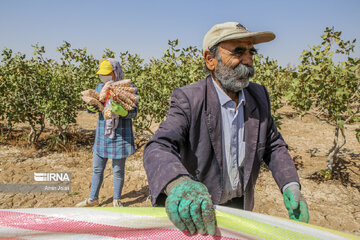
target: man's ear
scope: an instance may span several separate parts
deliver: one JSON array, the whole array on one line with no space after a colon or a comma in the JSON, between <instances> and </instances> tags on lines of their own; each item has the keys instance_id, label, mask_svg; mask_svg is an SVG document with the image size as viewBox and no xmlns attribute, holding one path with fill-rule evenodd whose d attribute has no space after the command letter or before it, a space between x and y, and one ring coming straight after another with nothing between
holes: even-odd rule
<instances>
[{"instance_id":1,"label":"man's ear","mask_svg":"<svg viewBox=\"0 0 360 240\"><path fill-rule=\"evenodd\" d=\"M210 71L214 71L216 68L218 62L216 56L209 51L210 50L205 50L204 55L205 63L207 67Z\"/></svg>"}]
</instances>

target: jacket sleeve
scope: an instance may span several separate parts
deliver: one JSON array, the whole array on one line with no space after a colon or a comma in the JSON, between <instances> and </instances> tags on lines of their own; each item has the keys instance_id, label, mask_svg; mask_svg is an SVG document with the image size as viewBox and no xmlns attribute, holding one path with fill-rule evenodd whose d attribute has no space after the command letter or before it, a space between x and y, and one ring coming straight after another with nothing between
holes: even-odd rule
<instances>
[{"instance_id":1,"label":"jacket sleeve","mask_svg":"<svg viewBox=\"0 0 360 240\"><path fill-rule=\"evenodd\" d=\"M150 192L153 205L157 205L158 197L164 190L168 183L182 175L189 175L181 161L181 148L187 140L190 123L190 106L187 98L181 89L175 89L172 94L170 108L165 120L160 124L159 128L146 145L144 150L143 161L144 166L148 179Z\"/></svg>"},{"instance_id":2,"label":"jacket sleeve","mask_svg":"<svg viewBox=\"0 0 360 240\"><path fill-rule=\"evenodd\" d=\"M291 182L296 182L300 184L299 178L293 161L288 151L288 146L285 142L280 133L279 133L271 115L271 106L270 102L269 95L265 87L264 89L267 100L269 120L267 131L265 153L263 158L265 162L269 167L276 182L281 191L285 185Z\"/></svg>"}]
</instances>

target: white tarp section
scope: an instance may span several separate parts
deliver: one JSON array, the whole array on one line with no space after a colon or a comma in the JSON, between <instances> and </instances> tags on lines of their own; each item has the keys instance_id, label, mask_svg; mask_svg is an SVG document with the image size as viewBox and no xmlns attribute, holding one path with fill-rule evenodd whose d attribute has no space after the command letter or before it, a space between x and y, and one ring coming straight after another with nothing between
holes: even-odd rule
<instances>
[{"instance_id":1,"label":"white tarp section","mask_svg":"<svg viewBox=\"0 0 360 240\"><path fill-rule=\"evenodd\" d=\"M215 237L197 234L192 236L186 232L179 231L169 220L165 212L164 208L132 208L128 207L122 208L64 208L12 209L0 210L0 239L4 238L17 239L175 239L179 240L186 239L222 239L226 240L235 239L324 239L328 240L333 239L360 239L360 237L348 234L288 220L251 212L234 209L225 207L215 206L217 223L218 229Z\"/></svg>"}]
</instances>

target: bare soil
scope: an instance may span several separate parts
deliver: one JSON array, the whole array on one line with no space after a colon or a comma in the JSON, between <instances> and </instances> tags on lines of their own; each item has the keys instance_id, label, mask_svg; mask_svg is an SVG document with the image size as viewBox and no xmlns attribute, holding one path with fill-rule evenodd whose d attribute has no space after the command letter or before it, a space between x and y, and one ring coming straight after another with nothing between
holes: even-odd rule
<instances>
[{"instance_id":1,"label":"bare soil","mask_svg":"<svg viewBox=\"0 0 360 240\"><path fill-rule=\"evenodd\" d=\"M324 180L314 177L319 171L326 168L326 156L332 145L334 134L334 128L310 115L305 115L301 120L290 107L285 107L280 110L284 117L280 132L289 146L290 153L296 163L302 187L302 192L309 206L311 224L360 235L360 145L356 139L354 131L359 125L346 125L347 141L339 156L341 168L336 179ZM92 145L95 133L97 116L80 112L74 130L78 137L77 144L70 147L64 147L62 151L51 151L44 147L39 149L14 142L0 144L0 183L23 184L36 183L33 178L34 172L71 172L71 193L0 193L0 208L36 208L59 207L73 207L77 203L87 198L90 191L92 172ZM151 206L146 175L142 165L142 157L143 147L140 147L135 153L126 160L125 182L122 195L123 206ZM281 193L272 177L271 172L264 166L257 182L254 212L287 218L287 212L284 206ZM100 206L112 206L112 177L111 164L108 163L105 171L103 184L99 194ZM28 131L20 126L17 130L20 135Z\"/></svg>"}]
</instances>

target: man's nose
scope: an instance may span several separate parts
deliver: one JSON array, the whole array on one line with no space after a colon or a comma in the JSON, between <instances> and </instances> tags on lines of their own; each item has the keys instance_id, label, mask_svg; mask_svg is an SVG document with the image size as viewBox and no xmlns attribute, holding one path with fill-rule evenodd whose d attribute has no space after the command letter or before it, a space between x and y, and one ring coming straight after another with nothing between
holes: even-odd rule
<instances>
[{"instance_id":1,"label":"man's nose","mask_svg":"<svg viewBox=\"0 0 360 240\"><path fill-rule=\"evenodd\" d=\"M248 66L252 66L253 64L253 58L251 54L250 54L247 50L246 53L245 53L241 62L243 64Z\"/></svg>"}]
</instances>

